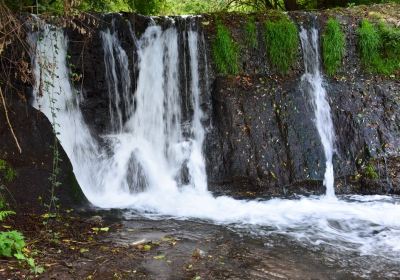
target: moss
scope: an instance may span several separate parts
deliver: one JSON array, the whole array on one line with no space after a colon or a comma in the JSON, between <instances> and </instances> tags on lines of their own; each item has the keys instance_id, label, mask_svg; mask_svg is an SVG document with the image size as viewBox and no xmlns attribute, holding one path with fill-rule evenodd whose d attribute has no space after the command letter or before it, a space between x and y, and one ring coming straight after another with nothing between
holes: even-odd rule
<instances>
[{"instance_id":1,"label":"moss","mask_svg":"<svg viewBox=\"0 0 400 280\"><path fill-rule=\"evenodd\" d=\"M272 66L277 69L279 73L283 74L287 73L295 61L298 51L299 42L298 31L296 25L291 21L287 18L283 18L276 21L267 21L265 24L265 36L267 52L269 60Z\"/></svg>"},{"instance_id":2,"label":"moss","mask_svg":"<svg viewBox=\"0 0 400 280\"><path fill-rule=\"evenodd\" d=\"M218 72L224 74L239 74L239 69L238 57L239 49L237 43L233 40L230 32L227 27L222 24L221 22L217 22L216 27L216 37L213 43L213 56Z\"/></svg>"},{"instance_id":3,"label":"moss","mask_svg":"<svg viewBox=\"0 0 400 280\"><path fill-rule=\"evenodd\" d=\"M358 37L358 45L362 62L368 72L386 75L391 75L400 69L400 28L391 27L384 23L377 25L371 23L367 20L363 20L357 31Z\"/></svg>"},{"instance_id":4,"label":"moss","mask_svg":"<svg viewBox=\"0 0 400 280\"><path fill-rule=\"evenodd\" d=\"M257 29L257 28L254 17L249 17L249 18L245 26L246 45L249 47L254 48L254 49L258 48Z\"/></svg>"},{"instance_id":5,"label":"moss","mask_svg":"<svg viewBox=\"0 0 400 280\"><path fill-rule=\"evenodd\" d=\"M330 18L327 22L326 28L322 37L322 43L323 59L326 72L328 75L332 76L336 73L342 62L343 57L345 52L345 36L338 21L332 18Z\"/></svg>"},{"instance_id":6,"label":"moss","mask_svg":"<svg viewBox=\"0 0 400 280\"><path fill-rule=\"evenodd\" d=\"M13 181L17 176L17 174L15 170L4 160L0 159L0 171L1 177L5 178L4 179L4 183L9 183ZM1 183L1 178L0 181Z\"/></svg>"},{"instance_id":7,"label":"moss","mask_svg":"<svg viewBox=\"0 0 400 280\"><path fill-rule=\"evenodd\" d=\"M379 179L379 176L375 168L371 162L365 167L364 172L364 176L369 179L373 179L374 180Z\"/></svg>"}]
</instances>

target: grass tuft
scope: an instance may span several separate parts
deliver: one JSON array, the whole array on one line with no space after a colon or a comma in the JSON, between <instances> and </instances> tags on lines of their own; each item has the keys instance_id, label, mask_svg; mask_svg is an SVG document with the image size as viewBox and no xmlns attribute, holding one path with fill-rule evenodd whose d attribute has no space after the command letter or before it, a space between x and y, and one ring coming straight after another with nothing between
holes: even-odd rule
<instances>
[{"instance_id":1,"label":"grass tuft","mask_svg":"<svg viewBox=\"0 0 400 280\"><path fill-rule=\"evenodd\" d=\"M213 53L214 61L216 65L218 72L222 74L230 74L234 75L239 73L239 65L238 58L239 48L237 44L233 39L228 28L221 23L217 21L216 30L216 38L213 43Z\"/></svg>"},{"instance_id":2,"label":"grass tuft","mask_svg":"<svg viewBox=\"0 0 400 280\"><path fill-rule=\"evenodd\" d=\"M371 23L367 20L363 20L357 31L358 37L358 44L360 52L361 60L368 72L386 75L391 75L400 69L400 29L389 26L385 23L381 23L377 26Z\"/></svg>"},{"instance_id":3,"label":"grass tuft","mask_svg":"<svg viewBox=\"0 0 400 280\"><path fill-rule=\"evenodd\" d=\"M298 51L299 42L298 31L296 25L291 21L287 18L282 18L274 22L270 21L266 22L265 27L265 36L267 52L268 57L270 62L272 66L278 70L282 74L286 74L295 61Z\"/></svg>"},{"instance_id":4,"label":"grass tuft","mask_svg":"<svg viewBox=\"0 0 400 280\"><path fill-rule=\"evenodd\" d=\"M245 26L245 30L246 42L247 46L251 47L252 48L257 49L258 47L257 28L255 20L255 18L250 16Z\"/></svg>"},{"instance_id":5,"label":"grass tuft","mask_svg":"<svg viewBox=\"0 0 400 280\"><path fill-rule=\"evenodd\" d=\"M326 72L328 75L332 76L336 73L342 62L343 57L345 52L345 35L342 30L340 24L336 19L330 18L327 22L326 28L324 33L322 36L322 43L323 59Z\"/></svg>"}]
</instances>

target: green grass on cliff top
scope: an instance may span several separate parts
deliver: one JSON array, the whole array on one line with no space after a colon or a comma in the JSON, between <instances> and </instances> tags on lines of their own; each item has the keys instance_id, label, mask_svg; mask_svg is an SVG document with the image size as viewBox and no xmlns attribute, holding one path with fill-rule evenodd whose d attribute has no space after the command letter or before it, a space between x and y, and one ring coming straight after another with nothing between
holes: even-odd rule
<instances>
[{"instance_id":1,"label":"green grass on cliff top","mask_svg":"<svg viewBox=\"0 0 400 280\"><path fill-rule=\"evenodd\" d=\"M278 72L282 74L286 74L292 66L296 59L298 52L299 40L297 27L289 18L283 18L276 21L267 21L265 24L265 38L268 58L270 63Z\"/></svg>"},{"instance_id":2,"label":"green grass on cliff top","mask_svg":"<svg viewBox=\"0 0 400 280\"><path fill-rule=\"evenodd\" d=\"M222 22L217 22L216 27L216 37L213 43L212 49L214 61L215 64L219 73L224 74L230 74L234 75L239 73L239 57L238 59L239 49L238 44L234 41L228 28L221 23Z\"/></svg>"},{"instance_id":3,"label":"green grass on cliff top","mask_svg":"<svg viewBox=\"0 0 400 280\"><path fill-rule=\"evenodd\" d=\"M364 19L357 31L358 37L358 44L361 60L368 72L386 75L390 75L400 70L400 28L390 26L382 22L378 24L374 24Z\"/></svg>"},{"instance_id":4,"label":"green grass on cliff top","mask_svg":"<svg viewBox=\"0 0 400 280\"><path fill-rule=\"evenodd\" d=\"M325 30L322 36L322 52L323 60L326 72L328 75L332 76L336 73L342 62L343 57L345 52L345 35L342 30L340 24L336 19L330 18L327 22Z\"/></svg>"}]
</instances>

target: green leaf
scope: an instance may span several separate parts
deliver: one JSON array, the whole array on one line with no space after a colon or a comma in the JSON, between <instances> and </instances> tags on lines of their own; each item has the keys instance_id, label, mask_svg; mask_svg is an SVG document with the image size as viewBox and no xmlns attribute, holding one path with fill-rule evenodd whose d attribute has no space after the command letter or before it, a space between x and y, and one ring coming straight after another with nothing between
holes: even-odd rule
<instances>
[{"instance_id":1,"label":"green leaf","mask_svg":"<svg viewBox=\"0 0 400 280\"><path fill-rule=\"evenodd\" d=\"M35 262L33 258L27 258L26 260L29 266L33 268L35 267Z\"/></svg>"},{"instance_id":2,"label":"green leaf","mask_svg":"<svg viewBox=\"0 0 400 280\"><path fill-rule=\"evenodd\" d=\"M15 252L14 257L19 260L23 260L26 259L25 255L20 252L17 253L16 254Z\"/></svg>"}]
</instances>

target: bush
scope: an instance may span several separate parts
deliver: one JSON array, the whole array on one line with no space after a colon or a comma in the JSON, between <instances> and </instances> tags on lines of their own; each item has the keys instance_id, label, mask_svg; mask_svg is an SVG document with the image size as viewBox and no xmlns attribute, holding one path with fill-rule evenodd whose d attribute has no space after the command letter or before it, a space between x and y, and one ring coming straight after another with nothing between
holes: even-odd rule
<instances>
[{"instance_id":1,"label":"bush","mask_svg":"<svg viewBox=\"0 0 400 280\"><path fill-rule=\"evenodd\" d=\"M382 23L377 26L364 19L357 31L358 37L358 44L362 63L366 67L367 71L380 74L389 75L400 69L400 29L392 27Z\"/></svg>"},{"instance_id":2,"label":"bush","mask_svg":"<svg viewBox=\"0 0 400 280\"><path fill-rule=\"evenodd\" d=\"M265 25L265 36L267 52L268 57L271 64L279 72L283 74L287 73L295 61L298 51L299 42L298 31L296 25L291 21L287 18L283 18L274 22L268 21Z\"/></svg>"},{"instance_id":3,"label":"bush","mask_svg":"<svg viewBox=\"0 0 400 280\"><path fill-rule=\"evenodd\" d=\"M247 46L248 46L255 49L258 47L257 28L254 17L250 17L247 22L245 26L245 34L246 42Z\"/></svg>"},{"instance_id":4,"label":"bush","mask_svg":"<svg viewBox=\"0 0 400 280\"><path fill-rule=\"evenodd\" d=\"M340 66L345 52L345 35L341 29L341 27L338 21L334 19L330 18L327 22L326 28L324 33L322 36L322 44L323 58L325 69L327 74L331 76L335 74Z\"/></svg>"},{"instance_id":5,"label":"bush","mask_svg":"<svg viewBox=\"0 0 400 280\"><path fill-rule=\"evenodd\" d=\"M217 21L216 30L216 37L213 43L213 53L214 61L216 65L218 72L224 74L239 74L238 57L238 46L236 42L232 38L229 30L221 23Z\"/></svg>"}]
</instances>

